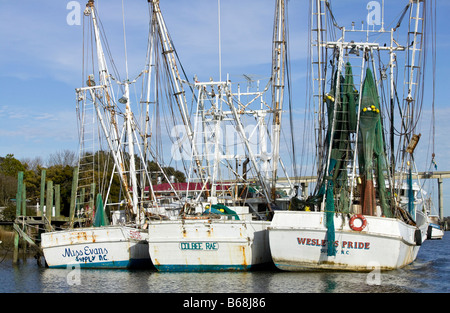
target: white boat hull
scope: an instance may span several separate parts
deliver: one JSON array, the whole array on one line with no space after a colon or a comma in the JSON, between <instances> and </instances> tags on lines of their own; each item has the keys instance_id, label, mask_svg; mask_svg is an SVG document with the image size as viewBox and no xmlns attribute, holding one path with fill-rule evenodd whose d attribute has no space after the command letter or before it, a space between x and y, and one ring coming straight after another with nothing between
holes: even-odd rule
<instances>
[{"instance_id":1,"label":"white boat hull","mask_svg":"<svg viewBox=\"0 0 450 313\"><path fill-rule=\"evenodd\" d=\"M202 219L192 220L186 219L184 220L151 222L148 227L149 233L149 252L154 266L160 271L239 271L248 270L271 263L267 228L271 223L263 221L217 220L208 220Z\"/></svg>"},{"instance_id":2,"label":"white boat hull","mask_svg":"<svg viewBox=\"0 0 450 313\"><path fill-rule=\"evenodd\" d=\"M290 271L298 271L312 269L362 271L370 271L376 268L380 270L388 270L397 269L413 262L416 258L421 244L426 238L427 222L419 229L414 226L408 225L397 219L380 217L366 216L367 226L361 231L355 231L350 228L348 217L342 214L334 215L335 237L336 256L327 256L327 231L325 221L325 214L321 212L277 211L269 229L269 240L273 261L279 269Z\"/></svg>"},{"instance_id":3,"label":"white boat hull","mask_svg":"<svg viewBox=\"0 0 450 313\"><path fill-rule=\"evenodd\" d=\"M130 227L122 226L108 226L104 227L97 227L81 228L51 232L41 234L41 245L47 265L51 268L65 268L69 266L77 265L81 268L130 268L147 266L151 266L151 261L148 252L148 235L146 231Z\"/></svg>"}]
</instances>

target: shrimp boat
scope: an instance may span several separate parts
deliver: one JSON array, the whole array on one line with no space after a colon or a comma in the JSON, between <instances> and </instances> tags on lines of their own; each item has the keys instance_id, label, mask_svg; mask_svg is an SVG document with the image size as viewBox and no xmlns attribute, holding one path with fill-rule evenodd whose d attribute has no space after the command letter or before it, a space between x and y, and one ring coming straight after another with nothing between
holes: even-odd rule
<instances>
[{"instance_id":1,"label":"shrimp boat","mask_svg":"<svg viewBox=\"0 0 450 313\"><path fill-rule=\"evenodd\" d=\"M118 82L125 91L123 97L116 101L112 86L112 76L108 70L101 39L106 37L99 30L99 19L93 0L89 0L84 13L89 21L95 43L88 47L97 53L86 53L87 57L97 55L98 77L92 74L88 75L86 85L76 89L80 144L79 159L74 180L76 188L72 187L72 193L76 192L76 202L71 204L70 225L68 229L49 231L41 235L41 245L47 265L52 268L75 266L82 268L120 268L147 267L152 266L148 250L148 232L144 229L146 213L143 208L143 197L139 198L138 191L146 189L138 184L144 184L148 178L141 146L136 135L136 122L132 113L128 85L132 83L128 79L123 83ZM87 60L87 64L93 64L96 60ZM139 159L140 170L135 159ZM112 196L114 187L117 194ZM125 108L121 108L118 104L123 104ZM119 121L123 118L123 126ZM136 154L140 157L131 157Z\"/></svg>"},{"instance_id":2,"label":"shrimp boat","mask_svg":"<svg viewBox=\"0 0 450 313\"><path fill-rule=\"evenodd\" d=\"M444 231L442 226L441 225L440 221L439 216L435 215L429 215L428 217L429 225L427 235L427 239L442 239L444 235Z\"/></svg>"},{"instance_id":3,"label":"shrimp boat","mask_svg":"<svg viewBox=\"0 0 450 313\"><path fill-rule=\"evenodd\" d=\"M432 201L431 197L425 200L426 205L428 213L428 219L429 225L427 233L427 239L438 240L443 238L444 234L444 229L442 225L441 219L439 215L435 213L435 208Z\"/></svg>"},{"instance_id":4,"label":"shrimp boat","mask_svg":"<svg viewBox=\"0 0 450 313\"><path fill-rule=\"evenodd\" d=\"M76 266L83 268L105 268L112 269L145 268L151 268L151 262L148 253L147 232L133 227L108 225L103 227L83 227L58 231L43 233L41 246L43 250L46 263L49 268L66 268Z\"/></svg>"},{"instance_id":5,"label":"shrimp boat","mask_svg":"<svg viewBox=\"0 0 450 313\"><path fill-rule=\"evenodd\" d=\"M406 206L402 206L399 189L403 188L404 183L409 185L406 190L413 191L411 171L414 165L414 149L420 137L416 132L417 121L420 117L416 108L421 106L424 58L424 39L427 34L426 24L425 8L431 1L411 0L406 2L400 12L400 18L391 30L384 29L384 4L374 1L368 5L367 26L357 30L354 23L349 28L341 25L332 5L332 1L312 0L310 25L312 94L315 109L316 165L318 180L313 195L297 201L290 211L276 211L269 230L270 249L274 263L280 269L288 271L321 270L345 270L352 271L391 270L404 267L415 260L422 243L425 239L428 226L427 217L423 207L415 206L413 194L409 194ZM404 85L397 84L396 79L404 77ZM401 92L400 87L404 87L403 99L399 99ZM394 111L395 107L400 107L400 113ZM403 75L399 69L402 65L404 69Z\"/></svg>"},{"instance_id":6,"label":"shrimp boat","mask_svg":"<svg viewBox=\"0 0 450 313\"><path fill-rule=\"evenodd\" d=\"M273 211L284 203L277 194L277 169L283 166L279 156L279 142L284 84L286 47L284 13L284 1L276 1L275 25L273 47L273 73L264 88L260 88L261 80L247 79L247 91L240 91L240 85L232 84L229 77L225 80L201 82L197 79L189 85L193 91L194 107L189 111L185 95L189 89L182 86L188 80L181 77L176 53L161 12L158 0L153 0L148 2L151 8L153 33L158 36L152 41L167 65L150 67L168 69L173 89L170 93L176 98L176 106L182 121L175 147L185 161L189 163L189 169L186 192L190 191L191 195L185 194L183 206L178 217L167 220L151 220L148 226L149 240L149 252L154 266L160 271L245 271L272 264L267 231ZM268 90L272 90L272 104L266 102L264 96ZM190 190L192 185L201 191L194 193ZM254 148L255 138L259 145L259 150ZM271 123L273 132L268 136ZM271 144L272 154L267 151Z\"/></svg>"}]
</instances>

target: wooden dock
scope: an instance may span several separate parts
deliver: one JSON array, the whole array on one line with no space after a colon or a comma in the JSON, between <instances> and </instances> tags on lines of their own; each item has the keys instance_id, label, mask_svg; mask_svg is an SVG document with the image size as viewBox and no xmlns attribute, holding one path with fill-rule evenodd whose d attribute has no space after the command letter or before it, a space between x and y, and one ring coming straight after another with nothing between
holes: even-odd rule
<instances>
[{"instance_id":1,"label":"wooden dock","mask_svg":"<svg viewBox=\"0 0 450 313\"><path fill-rule=\"evenodd\" d=\"M60 185L53 186L53 181L45 181L46 171L42 169L41 176L41 186L40 205L38 210L36 216L27 216L26 197L26 187L23 178L23 172L18 172L18 182L16 198L16 219L11 223L15 231L13 261L14 264L18 263L19 257L19 242L21 238L27 244L21 244L26 249L29 247L36 251L36 257L39 262L42 251L40 247L40 233L67 228L77 222L84 222L84 218L76 220L74 216L76 199L76 189L78 177L78 170L76 167L73 177L71 198L70 205L70 217L65 217L60 214ZM44 211L44 202L47 209ZM52 215L53 208L56 210Z\"/></svg>"}]
</instances>

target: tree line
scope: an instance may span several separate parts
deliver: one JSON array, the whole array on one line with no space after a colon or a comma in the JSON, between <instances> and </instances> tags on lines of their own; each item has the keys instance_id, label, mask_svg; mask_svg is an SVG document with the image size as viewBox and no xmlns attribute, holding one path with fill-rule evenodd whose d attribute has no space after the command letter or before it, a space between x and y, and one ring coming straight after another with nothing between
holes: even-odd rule
<instances>
[{"instance_id":1,"label":"tree line","mask_svg":"<svg viewBox=\"0 0 450 313\"><path fill-rule=\"evenodd\" d=\"M0 156L0 208L4 208L0 215L0 219L7 220L14 220L16 210L15 197L16 199L18 174L21 170L24 174L24 183L26 186L27 207L37 206L40 200L40 191L42 170L46 169L46 181L53 181L53 185L60 184L61 210L61 214L65 216L69 216L71 192L74 168L78 163L77 154L67 149L50 154L46 162L40 157L17 160L13 154L8 154L4 157ZM105 175L111 175L113 168L113 162L112 157L109 153L102 151L98 151L93 156L99 164L93 168L93 172L94 177L101 177ZM185 182L185 174L171 167L164 167L167 176L175 176L176 182ZM156 184L157 177L160 176L160 169L155 162L149 161L147 165L148 170L152 175L152 184ZM118 199L121 188L119 178L115 174L111 188L111 196ZM105 173L105 168L109 169ZM104 164L110 164L106 167Z\"/></svg>"}]
</instances>

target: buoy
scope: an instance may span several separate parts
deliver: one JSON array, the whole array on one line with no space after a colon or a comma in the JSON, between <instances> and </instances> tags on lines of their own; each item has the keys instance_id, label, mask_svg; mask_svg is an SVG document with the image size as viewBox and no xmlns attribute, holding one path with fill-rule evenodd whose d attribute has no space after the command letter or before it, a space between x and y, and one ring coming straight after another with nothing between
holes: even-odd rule
<instances>
[{"instance_id":1,"label":"buoy","mask_svg":"<svg viewBox=\"0 0 450 313\"><path fill-rule=\"evenodd\" d=\"M367 222L366 218L363 215L359 214L355 214L357 215L353 215L350 220L349 223L350 228L355 231L361 231L367 226ZM354 221L357 219L361 220L361 226L358 227L354 225Z\"/></svg>"}]
</instances>

